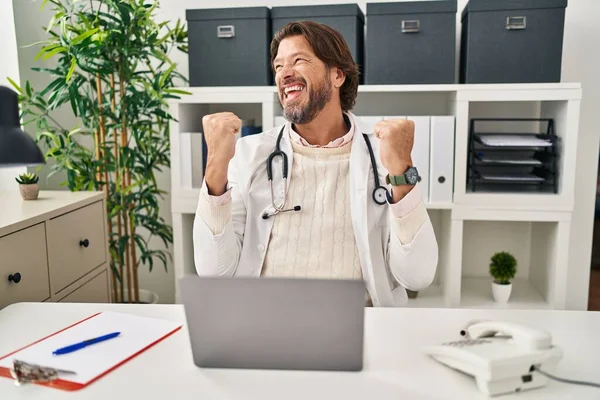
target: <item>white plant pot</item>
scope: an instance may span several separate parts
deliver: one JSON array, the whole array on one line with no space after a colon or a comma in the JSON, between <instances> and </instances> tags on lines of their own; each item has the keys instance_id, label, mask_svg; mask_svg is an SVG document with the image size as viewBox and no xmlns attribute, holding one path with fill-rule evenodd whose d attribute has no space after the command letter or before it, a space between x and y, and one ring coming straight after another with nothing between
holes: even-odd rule
<instances>
[{"instance_id":1,"label":"white plant pot","mask_svg":"<svg viewBox=\"0 0 600 400\"><path fill-rule=\"evenodd\" d=\"M159 301L159 296L155 293L151 291L144 289L139 289L139 300L141 304L155 304ZM126 286L123 295L122 303L129 303L129 300L127 287ZM132 297L134 296L133 289L132 291Z\"/></svg>"},{"instance_id":2,"label":"white plant pot","mask_svg":"<svg viewBox=\"0 0 600 400\"><path fill-rule=\"evenodd\" d=\"M510 297L512 289L512 283L506 284L499 284L492 281L492 291L494 300L498 303L507 303Z\"/></svg>"}]
</instances>

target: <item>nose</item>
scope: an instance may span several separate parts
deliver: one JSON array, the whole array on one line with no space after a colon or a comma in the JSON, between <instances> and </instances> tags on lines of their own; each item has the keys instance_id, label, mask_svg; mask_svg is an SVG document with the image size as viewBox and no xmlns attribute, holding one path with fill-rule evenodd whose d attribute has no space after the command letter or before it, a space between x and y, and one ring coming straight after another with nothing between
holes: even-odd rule
<instances>
[{"instance_id":1,"label":"nose","mask_svg":"<svg viewBox=\"0 0 600 400\"><path fill-rule=\"evenodd\" d=\"M284 64L279 70L277 74L278 76L280 81L284 81L285 80L293 77L294 75L294 71L291 65L287 64Z\"/></svg>"}]
</instances>

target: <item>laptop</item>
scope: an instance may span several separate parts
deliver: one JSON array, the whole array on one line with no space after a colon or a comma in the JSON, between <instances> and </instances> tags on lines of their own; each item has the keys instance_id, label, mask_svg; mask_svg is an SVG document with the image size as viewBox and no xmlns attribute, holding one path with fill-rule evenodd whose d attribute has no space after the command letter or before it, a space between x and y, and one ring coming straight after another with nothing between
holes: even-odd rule
<instances>
[{"instance_id":1,"label":"laptop","mask_svg":"<svg viewBox=\"0 0 600 400\"><path fill-rule=\"evenodd\" d=\"M363 337L366 288L363 280L331 280L288 278L203 277L192 275L180 279L180 288L186 316L194 362L198 367L217 368L347 371L360 371L363 367Z\"/></svg>"}]
</instances>

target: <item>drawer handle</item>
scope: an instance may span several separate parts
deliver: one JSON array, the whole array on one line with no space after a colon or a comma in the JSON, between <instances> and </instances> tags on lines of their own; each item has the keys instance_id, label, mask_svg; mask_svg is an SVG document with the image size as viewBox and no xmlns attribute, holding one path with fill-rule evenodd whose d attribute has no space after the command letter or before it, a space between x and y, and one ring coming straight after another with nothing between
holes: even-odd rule
<instances>
[{"instance_id":1,"label":"drawer handle","mask_svg":"<svg viewBox=\"0 0 600 400\"><path fill-rule=\"evenodd\" d=\"M9 282L14 282L12 283L18 284L21 280L21 274L17 272L17 273L9 275L8 278Z\"/></svg>"},{"instance_id":2,"label":"drawer handle","mask_svg":"<svg viewBox=\"0 0 600 400\"><path fill-rule=\"evenodd\" d=\"M89 245L89 240L87 239L83 239L85 240L80 240L79 245L85 247L86 249Z\"/></svg>"}]
</instances>

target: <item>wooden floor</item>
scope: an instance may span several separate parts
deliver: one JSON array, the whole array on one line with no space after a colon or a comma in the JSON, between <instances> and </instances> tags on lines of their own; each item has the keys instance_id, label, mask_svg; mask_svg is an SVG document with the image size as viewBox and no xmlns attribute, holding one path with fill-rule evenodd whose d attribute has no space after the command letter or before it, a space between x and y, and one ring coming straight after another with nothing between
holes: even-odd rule
<instances>
[{"instance_id":1,"label":"wooden floor","mask_svg":"<svg viewBox=\"0 0 600 400\"><path fill-rule=\"evenodd\" d=\"M588 310L591 311L600 311L600 269L591 269L590 284L589 293Z\"/></svg>"}]
</instances>

